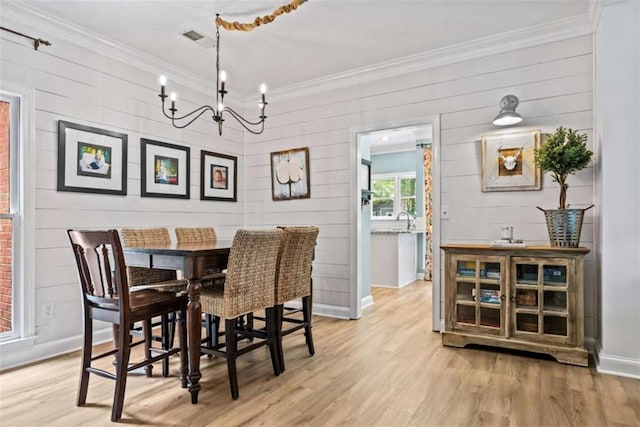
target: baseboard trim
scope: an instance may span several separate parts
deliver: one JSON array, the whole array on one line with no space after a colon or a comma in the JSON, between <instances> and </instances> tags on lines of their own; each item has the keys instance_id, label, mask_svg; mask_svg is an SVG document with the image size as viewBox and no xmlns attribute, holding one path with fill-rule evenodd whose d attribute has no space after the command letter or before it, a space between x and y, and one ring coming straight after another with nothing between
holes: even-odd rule
<instances>
[{"instance_id":1,"label":"baseboard trim","mask_svg":"<svg viewBox=\"0 0 640 427\"><path fill-rule=\"evenodd\" d=\"M397 286L389 285L375 284L371 284L371 287L378 287L396 289L400 289L414 283L418 280L423 280L421 279L413 279Z\"/></svg>"},{"instance_id":2,"label":"baseboard trim","mask_svg":"<svg viewBox=\"0 0 640 427\"><path fill-rule=\"evenodd\" d=\"M364 297L363 297L361 301L361 309L364 309L373 305L374 303L373 299L371 295L368 296Z\"/></svg>"},{"instance_id":3,"label":"baseboard trim","mask_svg":"<svg viewBox=\"0 0 640 427\"><path fill-rule=\"evenodd\" d=\"M317 303L313 303L313 307L312 311L314 315L337 318L342 319L350 319L350 311L349 307Z\"/></svg>"},{"instance_id":4,"label":"baseboard trim","mask_svg":"<svg viewBox=\"0 0 640 427\"><path fill-rule=\"evenodd\" d=\"M636 379L640 379L640 360L609 355L600 353L599 358L599 362L597 366L597 370L599 373L608 374Z\"/></svg>"},{"instance_id":5,"label":"baseboard trim","mask_svg":"<svg viewBox=\"0 0 640 427\"><path fill-rule=\"evenodd\" d=\"M80 350L83 344L83 338L81 334L74 336L25 347L21 347L14 350L3 350L0 356L0 372L27 364L44 360L75 351ZM113 339L113 333L111 328L94 331L93 340L94 345L109 341Z\"/></svg>"},{"instance_id":6,"label":"baseboard trim","mask_svg":"<svg viewBox=\"0 0 640 427\"><path fill-rule=\"evenodd\" d=\"M347 307L332 305L313 302L312 313L313 315L337 318L342 319L350 319L350 312L349 307ZM286 306L291 308L302 309L302 303L300 299L298 299L286 303Z\"/></svg>"}]
</instances>

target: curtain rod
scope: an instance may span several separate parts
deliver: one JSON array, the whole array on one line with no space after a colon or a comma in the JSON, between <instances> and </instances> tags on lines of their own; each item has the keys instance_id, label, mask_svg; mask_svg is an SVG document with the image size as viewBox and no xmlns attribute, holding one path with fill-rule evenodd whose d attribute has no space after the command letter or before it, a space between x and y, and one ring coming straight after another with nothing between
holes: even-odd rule
<instances>
[{"instance_id":1,"label":"curtain rod","mask_svg":"<svg viewBox=\"0 0 640 427\"><path fill-rule=\"evenodd\" d=\"M39 46L42 45L49 46L52 44L48 41L40 38L35 38L16 31L0 26L0 30L3 30L31 40L34 42L34 50L36 50L37 51Z\"/></svg>"}]
</instances>

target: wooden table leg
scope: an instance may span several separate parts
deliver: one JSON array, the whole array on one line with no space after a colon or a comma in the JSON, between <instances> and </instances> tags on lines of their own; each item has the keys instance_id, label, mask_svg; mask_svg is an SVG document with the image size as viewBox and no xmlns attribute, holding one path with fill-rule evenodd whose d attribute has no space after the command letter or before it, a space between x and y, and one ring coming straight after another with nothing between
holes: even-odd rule
<instances>
[{"instance_id":1,"label":"wooden table leg","mask_svg":"<svg viewBox=\"0 0 640 427\"><path fill-rule=\"evenodd\" d=\"M188 294L187 322L188 336L189 370L188 381L188 389L191 394L192 405L198 402L198 394L201 388L199 381L202 376L199 369L200 361L201 335L201 312L200 295L202 286L200 282L196 280L190 280L187 288Z\"/></svg>"}]
</instances>

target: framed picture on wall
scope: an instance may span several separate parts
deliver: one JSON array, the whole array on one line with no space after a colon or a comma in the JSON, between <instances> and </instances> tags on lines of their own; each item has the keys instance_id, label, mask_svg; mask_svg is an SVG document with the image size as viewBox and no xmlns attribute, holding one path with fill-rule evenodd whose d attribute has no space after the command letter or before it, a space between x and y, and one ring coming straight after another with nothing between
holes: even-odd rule
<instances>
[{"instance_id":1,"label":"framed picture on wall","mask_svg":"<svg viewBox=\"0 0 640 427\"><path fill-rule=\"evenodd\" d=\"M371 191L371 168L372 162L365 159L361 159L360 174L361 190Z\"/></svg>"},{"instance_id":2,"label":"framed picture on wall","mask_svg":"<svg viewBox=\"0 0 640 427\"><path fill-rule=\"evenodd\" d=\"M141 138L141 197L181 198L190 199L190 148L172 144Z\"/></svg>"},{"instance_id":3,"label":"framed picture on wall","mask_svg":"<svg viewBox=\"0 0 640 427\"><path fill-rule=\"evenodd\" d=\"M271 171L272 193L272 200L276 201L285 200L310 198L309 147L305 147L271 153Z\"/></svg>"},{"instance_id":4,"label":"framed picture on wall","mask_svg":"<svg viewBox=\"0 0 640 427\"><path fill-rule=\"evenodd\" d=\"M482 192L507 191L541 190L541 169L534 163L535 155L534 150L540 146L541 130L518 132L482 136Z\"/></svg>"},{"instance_id":5,"label":"framed picture on wall","mask_svg":"<svg viewBox=\"0 0 640 427\"><path fill-rule=\"evenodd\" d=\"M102 194L127 195L127 148L128 136L125 134L59 120L58 125L57 191L63 191Z\"/></svg>"},{"instance_id":6,"label":"framed picture on wall","mask_svg":"<svg viewBox=\"0 0 640 427\"><path fill-rule=\"evenodd\" d=\"M201 174L200 187L201 191L200 200L207 200L237 202L237 157L223 154L205 151L201 151Z\"/></svg>"}]
</instances>

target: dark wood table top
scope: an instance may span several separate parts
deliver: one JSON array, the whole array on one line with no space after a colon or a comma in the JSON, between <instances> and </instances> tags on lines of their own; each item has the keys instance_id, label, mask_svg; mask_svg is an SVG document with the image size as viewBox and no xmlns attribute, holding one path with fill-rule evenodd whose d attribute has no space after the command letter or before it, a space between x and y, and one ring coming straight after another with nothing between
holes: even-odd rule
<instances>
[{"instance_id":1,"label":"dark wood table top","mask_svg":"<svg viewBox=\"0 0 640 427\"><path fill-rule=\"evenodd\" d=\"M218 240L218 241L206 243L179 243L173 242L167 245L149 245L142 247L127 247L123 248L123 252L136 253L143 253L159 255L198 256L203 256L214 255L227 252L230 250L232 244L232 240Z\"/></svg>"}]
</instances>

